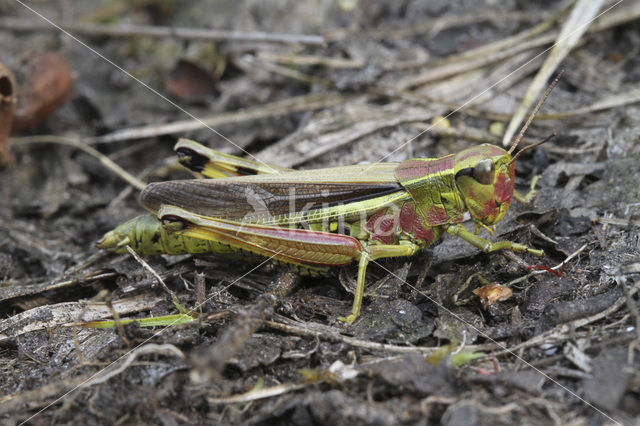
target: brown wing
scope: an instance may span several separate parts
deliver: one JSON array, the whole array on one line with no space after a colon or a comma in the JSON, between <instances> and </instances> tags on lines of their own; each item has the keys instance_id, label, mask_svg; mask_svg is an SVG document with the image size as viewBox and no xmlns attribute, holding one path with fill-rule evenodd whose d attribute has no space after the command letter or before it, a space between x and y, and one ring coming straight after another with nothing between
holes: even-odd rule
<instances>
[{"instance_id":1,"label":"brown wing","mask_svg":"<svg viewBox=\"0 0 640 426\"><path fill-rule=\"evenodd\" d=\"M211 180L192 180L172 181L150 184L142 192L140 197L141 205L156 214L162 205L173 205L203 216L223 218L233 220L248 219L252 221L258 221L264 218L302 211L307 211L338 204L364 200L404 190L393 174L397 163L384 163L380 164L352 166L293 172L282 174L236 177Z\"/></svg>"}]
</instances>

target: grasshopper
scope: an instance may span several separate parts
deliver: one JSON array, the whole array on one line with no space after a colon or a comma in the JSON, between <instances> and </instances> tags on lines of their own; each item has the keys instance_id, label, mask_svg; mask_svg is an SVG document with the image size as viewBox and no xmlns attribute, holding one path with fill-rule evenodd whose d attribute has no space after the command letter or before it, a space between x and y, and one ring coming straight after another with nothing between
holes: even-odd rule
<instances>
[{"instance_id":1,"label":"grasshopper","mask_svg":"<svg viewBox=\"0 0 640 426\"><path fill-rule=\"evenodd\" d=\"M514 189L514 160L524 151L545 142L548 138L511 156L534 116L557 81L556 78L508 151L494 145L482 144L439 158L416 158L397 163L381 163L298 171L264 164L220 153L183 138L175 147L182 164L213 179L172 181L149 184L140 194L140 203L153 214L132 219L104 236L98 247L121 252L127 244L142 254L221 253L247 252L299 267L302 272L316 273L358 261L358 275L351 315L340 320L350 324L359 316L364 292L366 268L375 259L410 256L435 242L445 233L461 238L486 253L504 249L544 256L544 251L510 241L491 242L477 234L482 228L493 234L496 223L503 219L513 199L528 204L534 196L537 177L533 179L529 192L525 196ZM461 224L467 211L476 226L476 234L470 232Z\"/></svg>"}]
</instances>

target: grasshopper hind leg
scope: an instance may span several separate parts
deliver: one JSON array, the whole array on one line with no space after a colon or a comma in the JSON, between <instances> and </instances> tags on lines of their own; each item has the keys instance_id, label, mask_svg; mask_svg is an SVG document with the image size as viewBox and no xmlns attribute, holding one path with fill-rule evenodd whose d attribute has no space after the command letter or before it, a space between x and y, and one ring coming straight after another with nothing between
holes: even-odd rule
<instances>
[{"instance_id":1,"label":"grasshopper hind leg","mask_svg":"<svg viewBox=\"0 0 640 426\"><path fill-rule=\"evenodd\" d=\"M402 257L413 256L421 247L418 245L404 240L400 245L373 245L367 246L360 256L358 267L358 273L356 289L351 314L346 317L339 317L338 320L350 325L359 317L361 309L365 286L366 269L370 261L374 261L381 258Z\"/></svg>"},{"instance_id":2,"label":"grasshopper hind leg","mask_svg":"<svg viewBox=\"0 0 640 426\"><path fill-rule=\"evenodd\" d=\"M362 253L359 261L357 282L351 314L346 317L339 317L338 320L347 324L350 325L356 320L360 313L361 309L364 292L365 283L366 269L369 263L370 259L369 255L366 253Z\"/></svg>"}]
</instances>

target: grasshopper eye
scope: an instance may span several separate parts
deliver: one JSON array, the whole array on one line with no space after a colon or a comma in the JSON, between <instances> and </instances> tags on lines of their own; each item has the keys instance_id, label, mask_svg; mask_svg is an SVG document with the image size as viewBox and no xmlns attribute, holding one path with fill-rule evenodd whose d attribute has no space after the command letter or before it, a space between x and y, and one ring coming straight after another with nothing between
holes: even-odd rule
<instances>
[{"instance_id":1,"label":"grasshopper eye","mask_svg":"<svg viewBox=\"0 0 640 426\"><path fill-rule=\"evenodd\" d=\"M474 168L473 166L471 175L477 182L481 184L486 185L493 183L495 169L493 161L490 159L485 159L478 162Z\"/></svg>"}]
</instances>

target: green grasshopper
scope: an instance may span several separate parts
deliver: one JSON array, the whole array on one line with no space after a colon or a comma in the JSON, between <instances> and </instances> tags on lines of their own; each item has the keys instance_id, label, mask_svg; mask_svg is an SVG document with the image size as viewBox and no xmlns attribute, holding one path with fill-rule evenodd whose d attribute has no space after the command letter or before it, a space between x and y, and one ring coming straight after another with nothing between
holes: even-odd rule
<instances>
[{"instance_id":1,"label":"green grasshopper","mask_svg":"<svg viewBox=\"0 0 640 426\"><path fill-rule=\"evenodd\" d=\"M409 256L430 245L446 233L459 237L486 253L504 249L544 256L544 251L509 241L491 242L477 235L482 227L493 234L495 225L504 217L513 198L527 204L534 197L535 177L526 196L514 189L514 160L524 151L545 142L548 138L511 156L535 114L555 83L550 87L508 151L490 144L479 145L439 158L416 158L397 163L381 163L298 171L268 165L220 153L183 138L175 147L182 164L213 179L172 181L149 184L140 194L140 203L153 214L132 219L104 236L98 247L113 251L124 251L127 244L141 254L222 253L248 252L297 266L303 271L314 273L358 261L358 277L351 315L340 320L350 324L360 315L368 263L377 259ZM462 224L466 211L476 225L476 234L469 232Z\"/></svg>"}]
</instances>

